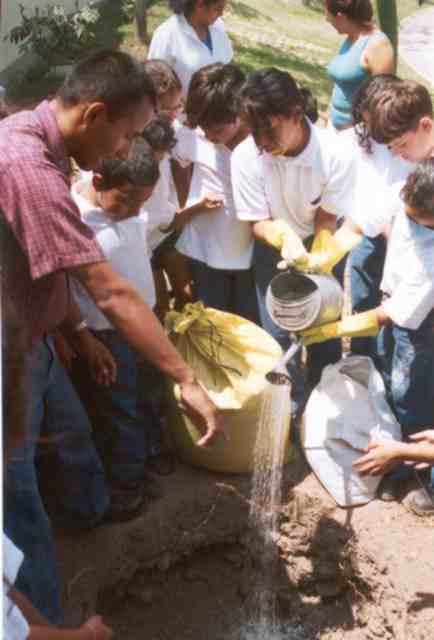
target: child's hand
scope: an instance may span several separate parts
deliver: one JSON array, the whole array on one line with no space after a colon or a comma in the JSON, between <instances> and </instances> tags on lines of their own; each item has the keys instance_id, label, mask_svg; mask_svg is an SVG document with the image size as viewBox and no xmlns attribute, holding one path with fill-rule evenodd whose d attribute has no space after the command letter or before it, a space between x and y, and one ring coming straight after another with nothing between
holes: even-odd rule
<instances>
[{"instance_id":1,"label":"child's hand","mask_svg":"<svg viewBox=\"0 0 434 640\"><path fill-rule=\"evenodd\" d=\"M372 441L368 446L366 454L353 463L353 467L362 475L371 475L375 476L382 475L392 467L399 458L399 454L401 449L401 443L393 440L386 440L382 441Z\"/></svg>"},{"instance_id":2,"label":"child's hand","mask_svg":"<svg viewBox=\"0 0 434 640\"><path fill-rule=\"evenodd\" d=\"M434 444L434 429L428 429L430 430L425 430L414 434L409 436L412 441L417 442L423 444Z\"/></svg>"},{"instance_id":3,"label":"child's hand","mask_svg":"<svg viewBox=\"0 0 434 640\"><path fill-rule=\"evenodd\" d=\"M101 616L93 616L84 623L80 629L89 640L110 640L113 636L113 630L109 627L104 624Z\"/></svg>"},{"instance_id":4,"label":"child's hand","mask_svg":"<svg viewBox=\"0 0 434 640\"><path fill-rule=\"evenodd\" d=\"M201 203L201 207L210 210L217 208L223 205L224 200L221 194L211 193L206 193L202 199Z\"/></svg>"},{"instance_id":5,"label":"child's hand","mask_svg":"<svg viewBox=\"0 0 434 640\"><path fill-rule=\"evenodd\" d=\"M84 348L82 348L80 355L86 360L92 376L97 383L104 386L109 386L116 381L117 371L117 367L111 353L107 347L88 331Z\"/></svg>"}]
</instances>

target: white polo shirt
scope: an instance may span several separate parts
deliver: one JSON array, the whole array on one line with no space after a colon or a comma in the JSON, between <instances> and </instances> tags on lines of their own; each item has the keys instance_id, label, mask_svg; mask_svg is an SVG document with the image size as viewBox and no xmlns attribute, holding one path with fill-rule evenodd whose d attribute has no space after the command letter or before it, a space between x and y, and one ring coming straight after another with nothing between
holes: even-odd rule
<instances>
[{"instance_id":1,"label":"white polo shirt","mask_svg":"<svg viewBox=\"0 0 434 640\"><path fill-rule=\"evenodd\" d=\"M147 223L147 235L150 254L158 247L171 232L164 231L173 221L178 207L176 195L174 188L170 164L170 159L168 155L159 163L160 173L160 177L155 187L151 196L144 205L140 214Z\"/></svg>"},{"instance_id":2,"label":"white polo shirt","mask_svg":"<svg viewBox=\"0 0 434 640\"><path fill-rule=\"evenodd\" d=\"M405 213L403 205L393 223L391 234L389 239L381 286L381 290L390 297L383 303L384 309L394 323L406 329L417 330L434 307L434 230L415 223Z\"/></svg>"},{"instance_id":3,"label":"white polo shirt","mask_svg":"<svg viewBox=\"0 0 434 640\"><path fill-rule=\"evenodd\" d=\"M183 15L174 14L157 28L154 32L148 53L148 59L162 59L171 66L179 76L185 96L192 76L199 68L215 63L229 64L233 57L233 50L231 42L224 29L223 22L219 19L209 27L212 45L212 51L202 41Z\"/></svg>"},{"instance_id":4,"label":"white polo shirt","mask_svg":"<svg viewBox=\"0 0 434 640\"><path fill-rule=\"evenodd\" d=\"M231 178L231 161L232 151L224 145L217 145L208 141L201 129L192 130L185 126L176 133L178 142L173 155L183 166L194 163L193 175L186 206L190 206L201 200L209 192L220 194L223 199L223 205L206 213L200 213L185 226L176 247L181 253L204 263L213 268L238 270L250 268L253 250L253 237L250 224L236 218Z\"/></svg>"},{"instance_id":5,"label":"white polo shirt","mask_svg":"<svg viewBox=\"0 0 434 640\"><path fill-rule=\"evenodd\" d=\"M339 135L347 137L352 147L356 164L356 185L354 191L354 203L349 213L349 217L363 230L364 234L370 237L378 235L378 229L383 229L392 222L393 218L402 207L400 192L409 174L416 165L395 155L388 149L387 145L379 144L372 140L371 153L367 153L359 144L354 129L349 129Z\"/></svg>"},{"instance_id":6,"label":"white polo shirt","mask_svg":"<svg viewBox=\"0 0 434 640\"><path fill-rule=\"evenodd\" d=\"M3 532L3 633L2 637L6 640L25 640L29 634L29 626L20 609L11 599L8 595L10 588L14 586L18 573L24 558L23 554Z\"/></svg>"},{"instance_id":7,"label":"white polo shirt","mask_svg":"<svg viewBox=\"0 0 434 640\"><path fill-rule=\"evenodd\" d=\"M104 254L114 271L127 280L137 289L145 301L151 308L155 306L156 300L155 287L147 248L146 225L145 221L139 216L129 218L120 222L114 222L104 210L91 204L84 196L84 191L88 186L90 182L80 181L73 185L72 190L73 197L80 211L83 221L94 231L96 239ZM97 307L85 289L75 279L71 277L71 289L83 316L87 320L89 327L95 330L105 330L114 328L106 317Z\"/></svg>"},{"instance_id":8,"label":"white polo shirt","mask_svg":"<svg viewBox=\"0 0 434 640\"><path fill-rule=\"evenodd\" d=\"M348 214L353 198L352 192L354 187L355 171L353 159L345 150L348 146L340 142L340 138L331 134L324 129L320 129L308 122L310 130L310 139L305 149L297 157L273 156L268 153L259 151L252 137L248 138L236 148L232 156L232 178L237 217L241 220L258 221L269 219L284 219L302 240L314 234L314 225L316 212L319 206L329 213L341 217Z\"/></svg>"}]
</instances>

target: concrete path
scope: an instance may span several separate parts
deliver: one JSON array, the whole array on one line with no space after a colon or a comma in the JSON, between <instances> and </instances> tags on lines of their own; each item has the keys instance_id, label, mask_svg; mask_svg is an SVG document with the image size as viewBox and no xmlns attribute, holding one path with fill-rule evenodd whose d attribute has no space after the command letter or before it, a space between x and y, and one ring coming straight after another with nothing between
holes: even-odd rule
<instances>
[{"instance_id":1,"label":"concrete path","mask_svg":"<svg viewBox=\"0 0 434 640\"><path fill-rule=\"evenodd\" d=\"M427 8L419 11L415 14L405 19L401 22L401 29L399 35L399 53L408 65L428 82L434 85L434 8Z\"/></svg>"}]
</instances>

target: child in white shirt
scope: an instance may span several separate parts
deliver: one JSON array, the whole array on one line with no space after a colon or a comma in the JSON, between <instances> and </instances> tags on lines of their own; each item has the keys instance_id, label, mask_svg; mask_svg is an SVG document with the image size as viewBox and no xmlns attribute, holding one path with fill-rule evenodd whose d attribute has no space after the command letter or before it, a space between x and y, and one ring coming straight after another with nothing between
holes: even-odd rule
<instances>
[{"instance_id":1,"label":"child in white shirt","mask_svg":"<svg viewBox=\"0 0 434 640\"><path fill-rule=\"evenodd\" d=\"M204 211L185 225L176 248L188 258L196 296L208 306L240 315L253 321L258 321L257 305L251 266L253 246L253 238L250 224L236 219L230 166L233 149L245 138L248 132L240 121L240 104L237 94L244 80L242 72L233 65L214 64L197 71L192 78L186 102L187 125L177 131L178 142L174 152L175 159L183 166L193 164L193 172L187 202L187 206L201 200L210 191L218 195L217 206L212 212Z\"/></svg>"},{"instance_id":2,"label":"child in white shirt","mask_svg":"<svg viewBox=\"0 0 434 640\"><path fill-rule=\"evenodd\" d=\"M89 328L110 351L117 365L116 381L107 387L92 382L78 358L74 362L72 375L77 383L94 424L95 440L105 467L110 495L109 520L118 521L130 519L142 511L150 494L149 479L145 477L145 462L150 457L160 455L160 417L152 400L155 395L155 381L159 379L157 371L148 363L143 363L137 354L111 324L78 282L72 281L72 291ZM155 303L155 290L147 247L146 223L139 215L140 209L151 194L159 177L158 164L150 147L144 140L135 140L127 160L115 158L103 161L91 180L82 180L74 185L72 192L83 219L93 230L106 258L117 273L131 282L151 308Z\"/></svg>"},{"instance_id":3,"label":"child in white shirt","mask_svg":"<svg viewBox=\"0 0 434 640\"><path fill-rule=\"evenodd\" d=\"M375 308L340 321L302 332L306 344L320 343L338 336L377 335L381 326L378 349L382 372L389 394L390 402L400 424L405 438L434 424L434 163L434 158L420 162L408 177L402 192L405 206L399 211L393 222L388 245L381 287L384 302ZM434 511L434 504L416 494L413 500L424 505L424 511ZM431 477L428 491L433 492L433 485ZM359 233L364 229L359 226Z\"/></svg>"}]
</instances>

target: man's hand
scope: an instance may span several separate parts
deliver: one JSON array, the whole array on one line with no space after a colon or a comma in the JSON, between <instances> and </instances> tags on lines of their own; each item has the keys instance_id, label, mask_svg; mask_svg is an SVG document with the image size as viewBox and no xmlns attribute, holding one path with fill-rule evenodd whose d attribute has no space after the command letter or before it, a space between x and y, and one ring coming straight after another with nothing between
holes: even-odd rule
<instances>
[{"instance_id":1,"label":"man's hand","mask_svg":"<svg viewBox=\"0 0 434 640\"><path fill-rule=\"evenodd\" d=\"M81 335L80 355L88 364L93 379L99 384L107 387L116 381L117 371L117 367L112 355L108 348L87 330L82 337Z\"/></svg>"},{"instance_id":2,"label":"man's hand","mask_svg":"<svg viewBox=\"0 0 434 640\"><path fill-rule=\"evenodd\" d=\"M227 438L225 428L223 415L218 409L197 381L193 381L184 383L180 385L181 395L181 399L192 419L196 425L205 429L205 433L201 439L197 442L197 446L202 447L209 446L216 437L220 434Z\"/></svg>"},{"instance_id":3,"label":"man's hand","mask_svg":"<svg viewBox=\"0 0 434 640\"><path fill-rule=\"evenodd\" d=\"M400 458L402 450L402 443L392 440L384 440L382 441L372 441L368 446L366 454L353 463L353 467L362 475L370 475L374 476L383 475L395 465Z\"/></svg>"},{"instance_id":4,"label":"man's hand","mask_svg":"<svg viewBox=\"0 0 434 640\"><path fill-rule=\"evenodd\" d=\"M110 640L113 636L113 630L109 627L104 624L101 616L92 616L88 621L84 623L80 629L85 635L89 640Z\"/></svg>"}]
</instances>

